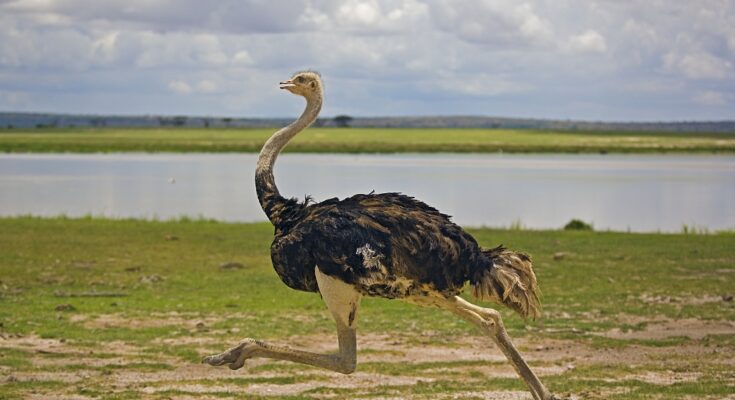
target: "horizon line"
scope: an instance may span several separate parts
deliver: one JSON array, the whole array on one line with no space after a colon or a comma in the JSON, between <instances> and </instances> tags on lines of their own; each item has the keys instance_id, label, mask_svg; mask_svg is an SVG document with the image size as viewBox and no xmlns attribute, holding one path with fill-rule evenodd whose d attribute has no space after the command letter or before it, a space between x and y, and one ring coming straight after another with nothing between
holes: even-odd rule
<instances>
[{"instance_id":1,"label":"horizon line","mask_svg":"<svg viewBox=\"0 0 735 400\"><path fill-rule=\"evenodd\" d=\"M392 119L439 119L464 118L510 120L536 121L570 123L617 124L670 124L713 123L735 123L735 119L691 119L669 120L614 120L592 119L552 118L484 115L474 114L457 114L397 115L389 116L336 114L332 116L320 116L319 119L332 120L341 116L345 116L355 119L369 120ZM10 111L0 110L0 115L34 115L57 116L93 117L134 118L174 118L217 119L222 120L226 119L239 120L293 120L294 116L268 117L264 116L240 116L218 115L172 114L159 113L161 114L121 113L117 114L113 113L56 112L36 111Z\"/></svg>"}]
</instances>

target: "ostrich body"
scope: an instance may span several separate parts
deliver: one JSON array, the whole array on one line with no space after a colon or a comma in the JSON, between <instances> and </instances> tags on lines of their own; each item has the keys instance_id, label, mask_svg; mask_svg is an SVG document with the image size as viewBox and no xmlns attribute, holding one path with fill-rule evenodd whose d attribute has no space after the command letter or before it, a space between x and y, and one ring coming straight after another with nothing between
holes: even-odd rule
<instances>
[{"instance_id":1,"label":"ostrich body","mask_svg":"<svg viewBox=\"0 0 735 400\"><path fill-rule=\"evenodd\" d=\"M255 339L246 339L222 354L205 357L204 362L216 366L228 364L233 370L242 367L248 358L261 357L293 361L348 374L356 369L356 322L361 296L373 296L404 300L414 304L445 309L476 325L493 339L528 386L535 400L555 399L534 374L509 339L498 311L477 306L458 296L466 282L470 282L474 297L504 304L525 317L537 317L539 307L536 279L528 256L502 248L482 249L475 239L437 210L411 197L397 193L361 194L341 200L335 198L314 204L283 198L276 187L273 169L278 154L295 135L310 125L317 117L323 101L322 82L317 72L297 72L290 80L281 83L281 88L306 98L306 110L295 122L275 133L265 144L258 159L255 180L259 202L275 229L275 237L271 247L271 257L275 270L283 282L293 289L320 293L336 322L339 347L338 354L320 354L271 345Z\"/></svg>"}]
</instances>

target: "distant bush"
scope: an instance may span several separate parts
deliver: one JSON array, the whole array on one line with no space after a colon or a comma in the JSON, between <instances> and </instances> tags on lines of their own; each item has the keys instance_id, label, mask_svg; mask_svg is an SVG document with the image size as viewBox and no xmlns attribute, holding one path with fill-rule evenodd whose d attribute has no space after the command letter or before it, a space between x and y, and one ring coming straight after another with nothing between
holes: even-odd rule
<instances>
[{"instance_id":1,"label":"distant bush","mask_svg":"<svg viewBox=\"0 0 735 400\"><path fill-rule=\"evenodd\" d=\"M334 121L337 127L350 127L350 122L354 119L350 116L346 115L339 115L335 117L334 116Z\"/></svg>"},{"instance_id":2,"label":"distant bush","mask_svg":"<svg viewBox=\"0 0 735 400\"><path fill-rule=\"evenodd\" d=\"M593 230L593 226L581 220L577 219L572 219L570 222L565 225L563 229L566 230L572 230L591 231Z\"/></svg>"}]
</instances>

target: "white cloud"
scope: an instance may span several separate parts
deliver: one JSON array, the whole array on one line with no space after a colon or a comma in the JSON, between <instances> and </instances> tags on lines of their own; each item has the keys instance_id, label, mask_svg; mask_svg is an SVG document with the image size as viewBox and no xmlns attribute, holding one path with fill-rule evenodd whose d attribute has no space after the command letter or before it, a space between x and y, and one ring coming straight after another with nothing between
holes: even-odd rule
<instances>
[{"instance_id":1,"label":"white cloud","mask_svg":"<svg viewBox=\"0 0 735 400\"><path fill-rule=\"evenodd\" d=\"M129 39L138 50L138 54L135 62L138 66L147 68L151 67L191 65L221 65L226 63L229 58L223 51L218 37L211 34L187 34L183 33L161 34L147 31L130 35Z\"/></svg>"},{"instance_id":2,"label":"white cloud","mask_svg":"<svg viewBox=\"0 0 735 400\"><path fill-rule=\"evenodd\" d=\"M117 55L116 48L116 43L119 32L113 31L102 35L91 43L93 57L102 63L107 64L115 61Z\"/></svg>"},{"instance_id":3,"label":"white cloud","mask_svg":"<svg viewBox=\"0 0 735 400\"><path fill-rule=\"evenodd\" d=\"M722 106L728 104L728 100L731 96L725 93L714 91L703 91L696 94L693 99L696 103L701 104L707 106Z\"/></svg>"},{"instance_id":4,"label":"white cloud","mask_svg":"<svg viewBox=\"0 0 735 400\"><path fill-rule=\"evenodd\" d=\"M311 68L321 71L326 79L327 101L325 113L335 110L356 115L434 113L484 114L604 119L608 116L645 115L654 118L693 118L717 111L721 118L735 118L735 110L711 106L733 101L726 93L735 93L735 2L703 1L696 2L590 1L584 2L525 0L303 0L287 1L241 0L17 0L0 2L0 82L7 105L12 93L30 93L17 98L24 109L102 113L167 110L176 113L258 115L278 116L297 111L301 104L277 89L276 83L298 69ZM116 101L97 101L104 94Z\"/></svg>"},{"instance_id":5,"label":"white cloud","mask_svg":"<svg viewBox=\"0 0 735 400\"><path fill-rule=\"evenodd\" d=\"M484 1L462 0L440 0L432 2L431 13L433 22L440 29L459 38L470 42L496 46L537 46L547 44L553 39L554 33L551 23L538 15L531 4L506 0L488 0Z\"/></svg>"},{"instance_id":6,"label":"white cloud","mask_svg":"<svg viewBox=\"0 0 735 400\"><path fill-rule=\"evenodd\" d=\"M664 67L669 71L680 73L688 78L695 79L723 79L732 77L732 71L733 67L731 62L701 50L695 50L691 52L685 52L678 50L673 50L663 56Z\"/></svg>"},{"instance_id":7,"label":"white cloud","mask_svg":"<svg viewBox=\"0 0 735 400\"><path fill-rule=\"evenodd\" d=\"M212 93L217 91L218 89L218 85L214 81L205 79L198 82L196 87L198 92L205 93Z\"/></svg>"},{"instance_id":8,"label":"white cloud","mask_svg":"<svg viewBox=\"0 0 735 400\"><path fill-rule=\"evenodd\" d=\"M253 60L249 53L245 50L240 50L235 53L232 58L232 62L236 64L248 65L253 63Z\"/></svg>"},{"instance_id":9,"label":"white cloud","mask_svg":"<svg viewBox=\"0 0 735 400\"><path fill-rule=\"evenodd\" d=\"M193 90L191 86L187 83L183 81L177 80L169 82L168 87L171 91L177 94L190 94Z\"/></svg>"},{"instance_id":10,"label":"white cloud","mask_svg":"<svg viewBox=\"0 0 735 400\"><path fill-rule=\"evenodd\" d=\"M569 39L568 45L568 49L573 52L583 53L596 52L601 53L607 50L606 42L603 36L595 30L588 30L581 34L573 36Z\"/></svg>"},{"instance_id":11,"label":"white cloud","mask_svg":"<svg viewBox=\"0 0 735 400\"><path fill-rule=\"evenodd\" d=\"M349 32L376 34L414 31L425 27L428 22L428 6L419 0L402 0L398 1L376 0L349 0L347 1L328 1L332 6L325 6L322 10L317 10L309 6L304 13L303 21L309 21L301 26L305 29L322 32L330 30Z\"/></svg>"},{"instance_id":12,"label":"white cloud","mask_svg":"<svg viewBox=\"0 0 735 400\"><path fill-rule=\"evenodd\" d=\"M195 83L190 83L182 79L170 81L168 84L168 88L171 92L184 95L207 94L216 93L220 91L220 85L215 80L207 79L203 79L199 80Z\"/></svg>"},{"instance_id":13,"label":"white cloud","mask_svg":"<svg viewBox=\"0 0 735 400\"><path fill-rule=\"evenodd\" d=\"M336 16L339 19L347 24L373 25L380 16L380 11L379 6L376 1L366 1L352 0L344 3L339 9Z\"/></svg>"},{"instance_id":14,"label":"white cloud","mask_svg":"<svg viewBox=\"0 0 735 400\"><path fill-rule=\"evenodd\" d=\"M642 45L650 49L657 45L659 41L659 36L656 30L656 28L649 23L636 20L637 19L630 18L626 20L622 30L625 34L629 35L629 40L633 41L634 44L638 45Z\"/></svg>"}]
</instances>

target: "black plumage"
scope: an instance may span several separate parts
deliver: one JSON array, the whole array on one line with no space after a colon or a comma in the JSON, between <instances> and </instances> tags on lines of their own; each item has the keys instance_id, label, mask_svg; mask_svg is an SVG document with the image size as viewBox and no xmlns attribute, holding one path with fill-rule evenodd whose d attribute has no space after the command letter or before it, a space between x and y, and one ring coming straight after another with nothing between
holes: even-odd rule
<instances>
[{"instance_id":1,"label":"black plumage","mask_svg":"<svg viewBox=\"0 0 735 400\"><path fill-rule=\"evenodd\" d=\"M476 288L482 286L484 277L512 255L530 265L530 259L523 254L508 251L500 247L490 250L482 249L473 237L451 221L449 216L412 197L397 193L357 194L342 200L334 198L319 203L301 202L276 195L269 198L267 209L276 210L271 219L275 227L275 237L270 251L275 270L286 285L294 289L313 292L318 292L314 269L317 264L322 272L354 286L361 294L389 298L401 298L438 294L447 298L459 294L467 281ZM524 289L520 299L503 295L509 288L493 279L489 281L495 286L486 297L477 289L476 296L502 302L525 316L536 314L535 279L522 277L510 281L509 285L526 283L530 287L532 296Z\"/></svg>"},{"instance_id":2,"label":"black plumage","mask_svg":"<svg viewBox=\"0 0 735 400\"><path fill-rule=\"evenodd\" d=\"M479 269L488 269L490 261L481 251L476 241L447 217L435 209L411 197L396 193L360 194L342 200L332 199L316 204L304 204L285 199L282 204L283 215L289 217L275 220L275 237L271 250L273 264L280 277L288 286L298 290L317 291L314 270L316 264L326 274L353 285L363 294L391 298L401 298L433 291L441 293L447 297L458 294L469 277Z\"/></svg>"}]
</instances>

